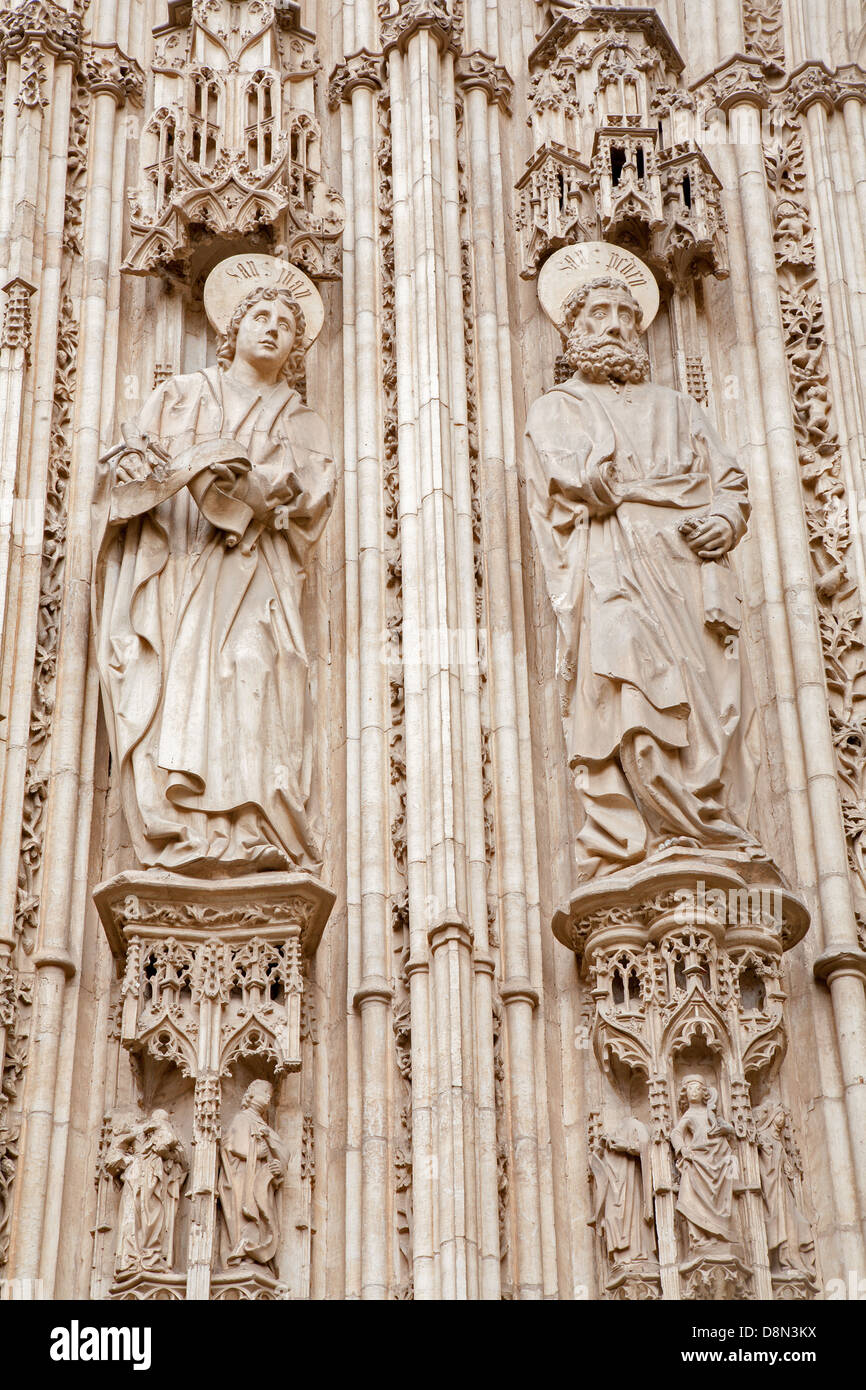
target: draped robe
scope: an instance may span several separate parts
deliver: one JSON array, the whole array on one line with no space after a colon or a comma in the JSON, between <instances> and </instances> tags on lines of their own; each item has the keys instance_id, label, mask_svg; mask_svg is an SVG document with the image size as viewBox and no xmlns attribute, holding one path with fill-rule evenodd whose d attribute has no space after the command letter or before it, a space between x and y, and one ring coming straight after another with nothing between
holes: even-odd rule
<instances>
[{"instance_id":1,"label":"draped robe","mask_svg":"<svg viewBox=\"0 0 866 1390\"><path fill-rule=\"evenodd\" d=\"M651 1175L649 1169L650 1138L646 1127L637 1119L630 1119L617 1126L602 1149L590 1153L590 1167L594 1181L594 1208L591 1222L604 1241L610 1262L627 1264L635 1261L652 1259L656 1253L652 1216Z\"/></svg>"},{"instance_id":2,"label":"draped robe","mask_svg":"<svg viewBox=\"0 0 866 1390\"><path fill-rule=\"evenodd\" d=\"M680 1180L675 1211L687 1222L691 1255L713 1245L727 1247L738 1244L739 1236L734 1201L734 1187L738 1172L737 1161L729 1137L733 1132L726 1122L712 1122L706 1105L691 1104L670 1134L671 1142L679 1158Z\"/></svg>"},{"instance_id":3,"label":"draped robe","mask_svg":"<svg viewBox=\"0 0 866 1390\"><path fill-rule=\"evenodd\" d=\"M257 1112L244 1106L232 1121L220 1145L220 1166L218 1182L219 1201L224 1223L222 1262L227 1266L248 1261L270 1265L276 1255L279 1239L277 1191L282 1181L271 1169L271 1163L285 1170L286 1153L276 1134Z\"/></svg>"},{"instance_id":4,"label":"draped robe","mask_svg":"<svg viewBox=\"0 0 866 1390\"><path fill-rule=\"evenodd\" d=\"M284 381L255 390L239 385L217 367L168 380L151 395L133 429L157 443L170 457L143 481L120 482L116 470L123 453L115 450L103 460L96 504L94 609L98 663L122 805L140 864L193 873L228 874L268 869L317 868L322 855L310 816L313 720L301 611L305 564L332 510L334 467L325 424ZM259 484L259 519L243 501L245 483L226 485L209 471L212 463L242 456Z\"/></svg>"},{"instance_id":5,"label":"draped robe","mask_svg":"<svg viewBox=\"0 0 866 1390\"><path fill-rule=\"evenodd\" d=\"M670 837L705 847L757 847L748 828L758 756L754 699L739 645L739 599L728 559L704 564L677 529L686 517L722 516L730 523L735 542L744 535L750 510L745 474L692 398L648 381L619 391L575 376L535 401L528 415L526 460L530 516L558 626L558 669L565 682L564 720L567 749L584 816L576 845L582 879L643 859ZM611 511L598 504L599 479L609 482L614 499Z\"/></svg>"}]
</instances>

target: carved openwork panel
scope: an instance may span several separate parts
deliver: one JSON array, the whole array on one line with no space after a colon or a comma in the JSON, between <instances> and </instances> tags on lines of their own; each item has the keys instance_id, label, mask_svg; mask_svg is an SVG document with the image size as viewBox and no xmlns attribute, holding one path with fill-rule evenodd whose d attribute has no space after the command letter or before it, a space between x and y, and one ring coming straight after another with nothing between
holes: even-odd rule
<instances>
[{"instance_id":1,"label":"carved openwork panel","mask_svg":"<svg viewBox=\"0 0 866 1390\"><path fill-rule=\"evenodd\" d=\"M683 62L654 10L595 5L567 13L550 13L551 23L530 57L529 118L537 148L517 186L521 196L518 217L522 246L522 276L532 278L551 251L568 244L600 237L639 252L663 278L682 286L695 276L727 274L719 182L697 144L696 99L682 83Z\"/></svg>"},{"instance_id":2,"label":"carved openwork panel","mask_svg":"<svg viewBox=\"0 0 866 1390\"><path fill-rule=\"evenodd\" d=\"M268 0L195 0L194 5L172 5L170 23L155 31L153 105L142 132L140 181L130 195L133 247L124 268L140 274L158 270L186 279L198 243L216 237L231 241L262 235L287 248L290 261L319 279L339 276L339 239L345 222L342 198L322 177L321 130L315 115L315 84L319 66L312 35L299 26L298 7L277 5Z\"/></svg>"},{"instance_id":3,"label":"carved openwork panel","mask_svg":"<svg viewBox=\"0 0 866 1390\"><path fill-rule=\"evenodd\" d=\"M785 1051L784 990L780 976L783 941L790 938L797 910L781 891L721 881L700 881L591 911L575 938L593 1005L592 1042L609 1087L606 1111L590 1115L588 1142L600 1285L610 1299L811 1298L817 1289L813 1235L791 1116L778 1097L778 1069Z\"/></svg>"}]
</instances>

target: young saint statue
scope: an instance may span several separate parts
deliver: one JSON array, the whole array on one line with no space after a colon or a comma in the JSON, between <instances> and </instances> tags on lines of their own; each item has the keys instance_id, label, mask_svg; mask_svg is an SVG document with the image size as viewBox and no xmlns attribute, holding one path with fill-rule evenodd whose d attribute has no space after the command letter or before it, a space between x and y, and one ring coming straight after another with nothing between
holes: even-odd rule
<instances>
[{"instance_id":1,"label":"young saint statue","mask_svg":"<svg viewBox=\"0 0 866 1390\"><path fill-rule=\"evenodd\" d=\"M301 607L307 563L332 509L335 471L327 430L320 417L304 405L295 387L304 370L305 314L290 288L264 280L240 288L219 345L217 366L169 379L154 392L135 421L123 428L123 443L103 458L96 502L94 610L99 668L116 775L135 853L142 864L210 878L266 870L317 869L322 855L310 810L313 763L313 716Z\"/></svg>"}]
</instances>

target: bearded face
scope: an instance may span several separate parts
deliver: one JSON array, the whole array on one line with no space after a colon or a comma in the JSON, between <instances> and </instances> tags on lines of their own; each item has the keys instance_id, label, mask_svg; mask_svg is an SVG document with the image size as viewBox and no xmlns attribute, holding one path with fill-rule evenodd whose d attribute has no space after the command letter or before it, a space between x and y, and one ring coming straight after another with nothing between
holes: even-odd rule
<instances>
[{"instance_id":1,"label":"bearded face","mask_svg":"<svg viewBox=\"0 0 866 1390\"><path fill-rule=\"evenodd\" d=\"M566 358L572 369L594 382L612 381L637 384L649 376L649 357L639 338L637 327L637 306L626 288L602 282L591 290L575 313L566 346Z\"/></svg>"},{"instance_id":2,"label":"bearded face","mask_svg":"<svg viewBox=\"0 0 866 1390\"><path fill-rule=\"evenodd\" d=\"M572 370L579 372L592 382L605 382L611 380L624 383L636 384L647 379L650 367L649 356L639 340L630 343L591 336L581 332L577 324L568 337L565 355Z\"/></svg>"}]
</instances>

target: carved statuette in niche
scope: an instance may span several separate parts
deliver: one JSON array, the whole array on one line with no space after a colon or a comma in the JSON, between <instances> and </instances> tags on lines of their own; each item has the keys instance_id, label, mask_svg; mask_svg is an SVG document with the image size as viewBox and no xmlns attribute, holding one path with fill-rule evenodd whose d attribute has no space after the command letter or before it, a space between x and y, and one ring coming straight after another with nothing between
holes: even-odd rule
<instances>
[{"instance_id":1,"label":"carved statuette in niche","mask_svg":"<svg viewBox=\"0 0 866 1390\"><path fill-rule=\"evenodd\" d=\"M124 811L139 863L213 878L257 870L317 869L322 856L311 807L313 718L301 610L306 565L332 509L335 475L327 429L320 417L304 405L295 387L303 372L304 354L322 325L322 304L313 284L289 264L267 256L237 256L213 270L205 288L205 309L220 338L217 366L167 380L153 392L137 419L123 427L123 442L103 458L96 502L94 613L103 696Z\"/></svg>"},{"instance_id":2,"label":"carved statuette in niche","mask_svg":"<svg viewBox=\"0 0 866 1390\"><path fill-rule=\"evenodd\" d=\"M745 474L694 399L649 381L649 358L639 338L658 306L658 289L639 260L598 242L560 251L545 264L539 284L541 302L567 336L566 354L574 375L532 404L527 423L527 465L532 523L557 621L566 743L583 816L576 847L579 878L591 880L672 850L705 856L708 850L747 859L765 857L749 828L757 763L755 706L739 646L740 602L728 554L745 533L750 508Z\"/></svg>"},{"instance_id":3,"label":"carved statuette in niche","mask_svg":"<svg viewBox=\"0 0 866 1390\"><path fill-rule=\"evenodd\" d=\"M815 1280L814 1239L809 1222L800 1209L798 1189L799 1171L795 1155L788 1144L788 1114L782 1106L769 1102L756 1117L758 1156L767 1235L767 1243L773 1275L803 1277L811 1287Z\"/></svg>"},{"instance_id":4,"label":"carved statuette in niche","mask_svg":"<svg viewBox=\"0 0 866 1390\"><path fill-rule=\"evenodd\" d=\"M656 1241L653 1212L650 1135L646 1126L635 1118L628 1118L608 1127L600 1136L597 1144L590 1152L590 1165L594 1186L593 1225L603 1244L610 1266L630 1266L656 1260Z\"/></svg>"},{"instance_id":5,"label":"carved statuette in niche","mask_svg":"<svg viewBox=\"0 0 866 1390\"><path fill-rule=\"evenodd\" d=\"M235 1116L220 1144L218 1190L222 1237L221 1262L226 1268L250 1262L272 1267L279 1241L278 1191L285 1177L287 1160L284 1145L265 1119L272 1095L272 1087L266 1080L252 1082L245 1092L239 1113Z\"/></svg>"},{"instance_id":6,"label":"carved statuette in niche","mask_svg":"<svg viewBox=\"0 0 866 1390\"><path fill-rule=\"evenodd\" d=\"M679 1103L683 1115L670 1134L680 1178L676 1210L685 1225L688 1256L709 1255L715 1258L729 1258L740 1241L734 1204L734 1190L739 1171L737 1157L733 1146L734 1128L717 1113L717 1093L699 1074L685 1077L680 1090Z\"/></svg>"},{"instance_id":7,"label":"carved statuette in niche","mask_svg":"<svg viewBox=\"0 0 866 1390\"><path fill-rule=\"evenodd\" d=\"M147 1271L171 1271L175 1261L175 1234L178 1206L189 1163L166 1110L157 1109L144 1121L127 1120L116 1126L106 1157L106 1170L120 1181L122 1190L117 1221L116 1276L124 1278Z\"/></svg>"}]
</instances>

